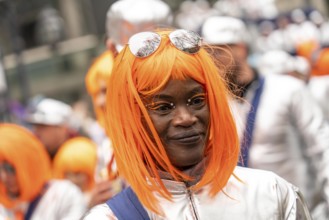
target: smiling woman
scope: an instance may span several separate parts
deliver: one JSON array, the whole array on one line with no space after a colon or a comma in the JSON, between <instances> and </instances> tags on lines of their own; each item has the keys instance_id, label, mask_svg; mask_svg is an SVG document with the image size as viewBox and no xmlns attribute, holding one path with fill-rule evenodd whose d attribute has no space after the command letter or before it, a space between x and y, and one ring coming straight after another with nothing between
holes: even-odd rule
<instances>
[{"instance_id":1,"label":"smiling woman","mask_svg":"<svg viewBox=\"0 0 329 220\"><path fill-rule=\"evenodd\" d=\"M115 59L114 67L107 85L106 112L106 126L114 147L119 173L126 178L131 187L111 199L106 203L95 207L86 214L84 219L131 219L225 219L296 219L297 215L308 216L308 211L300 196L298 189L271 172L236 167L239 155L239 143L234 120L232 116L228 100L228 92L225 82L218 72L223 70L217 69L211 57L203 48L198 34L185 30L174 31L144 32L132 36L128 44Z\"/></svg>"},{"instance_id":2,"label":"smiling woman","mask_svg":"<svg viewBox=\"0 0 329 220\"><path fill-rule=\"evenodd\" d=\"M208 137L209 115L209 110L206 101L205 92L203 86L197 82L191 79L186 80L171 80L165 88L161 92L154 94L152 103L146 105L155 128L165 148L167 154L172 164L179 169L183 171L187 167L194 165L203 160L206 143Z\"/></svg>"}]
</instances>

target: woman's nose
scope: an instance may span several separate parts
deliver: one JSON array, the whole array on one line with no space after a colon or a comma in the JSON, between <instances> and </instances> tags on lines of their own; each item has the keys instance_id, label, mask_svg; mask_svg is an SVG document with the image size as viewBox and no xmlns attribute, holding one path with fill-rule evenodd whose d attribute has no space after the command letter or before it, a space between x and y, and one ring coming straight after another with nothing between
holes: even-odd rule
<instances>
[{"instance_id":1,"label":"woman's nose","mask_svg":"<svg viewBox=\"0 0 329 220\"><path fill-rule=\"evenodd\" d=\"M187 105L183 105L179 106L176 106L173 121L174 126L182 126L186 127L191 126L195 124L197 120L197 118L189 108Z\"/></svg>"}]
</instances>

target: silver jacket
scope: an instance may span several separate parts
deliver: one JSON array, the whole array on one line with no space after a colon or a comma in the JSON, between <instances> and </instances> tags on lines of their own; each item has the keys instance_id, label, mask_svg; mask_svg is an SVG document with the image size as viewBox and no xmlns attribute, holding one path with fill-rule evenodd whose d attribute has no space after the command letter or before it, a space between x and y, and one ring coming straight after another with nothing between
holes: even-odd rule
<instances>
[{"instance_id":1,"label":"silver jacket","mask_svg":"<svg viewBox=\"0 0 329 220\"><path fill-rule=\"evenodd\" d=\"M246 168L237 167L233 173L241 180L232 175L222 192L218 193L214 198L210 198L208 194L209 190L207 186L197 191L194 191L186 187L185 183L168 180L163 180L166 187L172 195L172 201L169 201L155 193L160 205L166 216L160 216L147 210L150 219L155 220L176 220L180 219L189 220L238 220L242 219L247 220L282 220L311 219L307 208L298 189L278 176L271 172ZM110 219L115 220L117 219L113 213L105 203L94 207L83 219L88 220L96 219L101 220Z\"/></svg>"},{"instance_id":2,"label":"silver jacket","mask_svg":"<svg viewBox=\"0 0 329 220\"><path fill-rule=\"evenodd\" d=\"M313 96L318 103L322 108L325 116L328 121L329 121L329 75L324 75L326 76L312 76L308 84L308 88L309 88Z\"/></svg>"},{"instance_id":3,"label":"silver jacket","mask_svg":"<svg viewBox=\"0 0 329 220\"><path fill-rule=\"evenodd\" d=\"M309 207L313 207L319 204L318 200L322 200L325 204L324 212L329 212L329 126L325 119L319 106L317 105L303 82L292 77L279 75L269 75L265 77L265 82L256 116L254 130L252 137L252 144L249 153L249 167L253 168L269 170L274 172L298 187L304 195ZM241 137L245 128L246 117L250 108L250 105L255 89L258 86L256 82L248 91L245 102L236 103L238 108L233 110L238 114L236 118L241 119L238 123L239 133Z\"/></svg>"},{"instance_id":4,"label":"silver jacket","mask_svg":"<svg viewBox=\"0 0 329 220\"><path fill-rule=\"evenodd\" d=\"M80 189L76 185L71 182L67 180L52 180L48 182L47 189L37 204L37 205L33 211L31 217L28 219L35 220L72 220L79 219L87 209L87 204ZM13 210L7 209L0 204L0 220L13 220L15 219ZM13 208L15 211L19 211L23 213L27 214L28 203L20 203L17 207Z\"/></svg>"}]
</instances>

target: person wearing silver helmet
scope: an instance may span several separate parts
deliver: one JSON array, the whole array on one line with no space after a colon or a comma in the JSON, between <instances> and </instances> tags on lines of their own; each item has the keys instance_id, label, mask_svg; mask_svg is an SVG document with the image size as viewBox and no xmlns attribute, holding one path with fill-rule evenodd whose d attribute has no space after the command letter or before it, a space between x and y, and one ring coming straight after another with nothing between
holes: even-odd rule
<instances>
[{"instance_id":1,"label":"person wearing silver helmet","mask_svg":"<svg viewBox=\"0 0 329 220\"><path fill-rule=\"evenodd\" d=\"M115 53L119 52L128 41L131 36L136 33L151 30L155 28L164 28L172 26L173 19L172 12L169 6L164 2L160 0L120 0L112 4L108 11L106 15L106 32L107 38L106 42L107 48L111 50Z\"/></svg>"},{"instance_id":2,"label":"person wearing silver helmet","mask_svg":"<svg viewBox=\"0 0 329 220\"><path fill-rule=\"evenodd\" d=\"M52 161L55 156L61 145L66 141L78 135L78 129L74 123L74 116L73 111L71 106L59 100L37 96L30 100L30 102L25 116L24 117L25 122L30 126L33 132L44 145Z\"/></svg>"},{"instance_id":3,"label":"person wearing silver helmet","mask_svg":"<svg viewBox=\"0 0 329 220\"><path fill-rule=\"evenodd\" d=\"M240 122L238 126L241 143L241 158L240 165L253 168L269 170L274 172L300 188L306 199L308 205L313 211L314 216L323 216L315 219L328 219L329 203L329 157L329 125L325 121L321 110L307 89L304 82L288 75L266 74L257 73L247 62L248 52L248 43L244 38L248 32L243 21L233 17L215 16L205 21L202 31L204 41L218 48L213 51L216 61L228 67L227 72L229 82L237 86L235 95L237 99L233 101L232 107L235 107L236 119ZM316 206L320 204L319 199L323 202L321 206ZM322 207L314 210L315 206ZM323 211L328 213L318 214Z\"/></svg>"}]
</instances>

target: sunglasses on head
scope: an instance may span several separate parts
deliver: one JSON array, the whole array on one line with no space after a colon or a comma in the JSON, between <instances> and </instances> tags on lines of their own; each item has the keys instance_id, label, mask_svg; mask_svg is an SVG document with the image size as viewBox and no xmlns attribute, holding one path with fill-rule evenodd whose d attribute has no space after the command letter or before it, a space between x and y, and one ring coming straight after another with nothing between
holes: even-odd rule
<instances>
[{"instance_id":1,"label":"sunglasses on head","mask_svg":"<svg viewBox=\"0 0 329 220\"><path fill-rule=\"evenodd\" d=\"M161 42L161 35L157 33L153 32L141 32L134 35L130 38L128 42L128 46L132 54L134 54L136 57L143 58L150 56L152 54L158 49ZM170 33L168 36L172 45L176 47L177 49L186 53L191 54L197 53L200 49L202 44L202 38L196 33L192 31L182 29L178 29Z\"/></svg>"}]
</instances>

